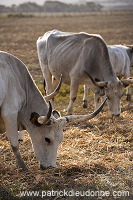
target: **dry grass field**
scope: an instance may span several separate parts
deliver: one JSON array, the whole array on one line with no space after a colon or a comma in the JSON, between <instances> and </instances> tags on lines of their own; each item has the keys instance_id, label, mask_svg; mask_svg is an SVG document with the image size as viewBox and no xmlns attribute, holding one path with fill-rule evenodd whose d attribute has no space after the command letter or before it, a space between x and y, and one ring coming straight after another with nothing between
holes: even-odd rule
<instances>
[{"instance_id":1,"label":"dry grass field","mask_svg":"<svg viewBox=\"0 0 133 200\"><path fill-rule=\"evenodd\" d=\"M54 200L58 199L75 200L79 199L92 200L102 199L109 200L117 199L124 200L129 200L133 199L133 99L130 103L126 102L124 94L121 102L122 112L119 118L112 118L108 113L106 106L103 112L93 119L84 123L77 123L68 125L64 131L64 139L58 150L57 167L53 169L48 169L44 171L40 170L32 148L29 136L26 134L24 142L20 142L20 151L24 160L29 168L29 172L23 172L15 166L15 160L8 141L7 142L5 134L0 134L0 181L0 200L29 199L27 200L36 199L40 200L43 199ZM69 15L63 14L58 16L54 15L34 16L0 16L0 50L6 51L16 56L26 64L39 88L42 90L42 84L43 80L41 71L39 66L36 49L36 41L39 36L43 35L47 30L58 29L63 31L96 33L101 34L107 44L120 44L133 45L133 13L116 13L114 14L85 14ZM69 87L63 85L60 92L56 98L56 107L64 116L69 97ZM74 114L80 114L89 113L93 111L93 96L91 92L89 95L90 102L88 110L84 110L82 107L83 90L81 85L74 108ZM69 191L66 194L58 196L53 194L53 198L48 191ZM21 197L21 191L36 191L40 193L32 193L31 196L26 195ZM85 191L84 195L78 197L78 191ZM73 195L77 190L77 194ZM42 198L47 192L47 195Z\"/></svg>"}]
</instances>

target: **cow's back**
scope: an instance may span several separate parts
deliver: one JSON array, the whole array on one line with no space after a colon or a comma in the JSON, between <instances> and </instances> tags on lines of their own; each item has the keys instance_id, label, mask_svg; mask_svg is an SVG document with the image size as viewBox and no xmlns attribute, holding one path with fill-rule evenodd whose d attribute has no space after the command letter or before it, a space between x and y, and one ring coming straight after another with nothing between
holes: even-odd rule
<instances>
[{"instance_id":1,"label":"cow's back","mask_svg":"<svg viewBox=\"0 0 133 200\"><path fill-rule=\"evenodd\" d=\"M26 95L28 99L29 95L30 97L30 92L28 88L32 86L33 85L28 70L24 64L18 59L12 55L5 52L0 52L0 96L0 108L3 110L15 109L21 109L23 105L24 105L26 100ZM11 105L13 106L9 106L9 104Z\"/></svg>"},{"instance_id":2,"label":"cow's back","mask_svg":"<svg viewBox=\"0 0 133 200\"><path fill-rule=\"evenodd\" d=\"M25 90L27 87L27 81L29 87L32 78L30 74L28 69L23 62L16 57L11 54L1 51L0 52L0 71L1 76L6 84L7 80L11 81L11 80L16 83L15 86L16 88L20 86L24 88Z\"/></svg>"},{"instance_id":3,"label":"cow's back","mask_svg":"<svg viewBox=\"0 0 133 200\"><path fill-rule=\"evenodd\" d=\"M68 84L70 84L70 80L69 78L70 74L75 73L75 71L82 72L83 74L83 68L89 67L89 63L94 63L94 60L93 51L96 59L97 55L99 58L99 50L96 48L103 48L103 54L106 54L105 44L102 39L99 35L83 33L70 33L53 30L55 31L48 32L42 37L39 38L37 42L39 60L41 64L41 68L45 67L47 65L52 75L54 75L58 80L60 76L61 73L63 76L63 81ZM92 52L92 59L90 53L90 52ZM92 71L91 68L90 71Z\"/></svg>"},{"instance_id":4,"label":"cow's back","mask_svg":"<svg viewBox=\"0 0 133 200\"><path fill-rule=\"evenodd\" d=\"M126 77L124 78L128 77L130 72L129 73L130 69L130 61L129 57L127 53L127 48L125 46L119 45L111 45L113 46L108 46L108 49L111 63L118 77Z\"/></svg>"},{"instance_id":5,"label":"cow's back","mask_svg":"<svg viewBox=\"0 0 133 200\"><path fill-rule=\"evenodd\" d=\"M90 35L86 33L78 33L64 32L57 30L52 30L47 32L42 36L38 38L37 43L37 48L39 59L40 60L45 63L49 57L50 57L54 50L54 54L55 52L55 51L60 54L63 50L65 53L67 50L67 49L75 51L79 49L77 47L82 45L84 40L87 38L94 36L94 34L92 35L91 33ZM100 37L98 34L97 37ZM61 52L57 52L60 51L62 51Z\"/></svg>"}]
</instances>

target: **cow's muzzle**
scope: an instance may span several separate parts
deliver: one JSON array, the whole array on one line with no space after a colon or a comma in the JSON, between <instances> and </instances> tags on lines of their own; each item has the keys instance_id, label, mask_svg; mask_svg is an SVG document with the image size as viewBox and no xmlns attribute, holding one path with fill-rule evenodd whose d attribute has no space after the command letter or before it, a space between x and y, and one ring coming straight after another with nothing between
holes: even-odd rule
<instances>
[{"instance_id":1,"label":"cow's muzzle","mask_svg":"<svg viewBox=\"0 0 133 200\"><path fill-rule=\"evenodd\" d=\"M55 168L56 166L57 165L53 166L51 165L45 166L44 167L41 163L40 165L40 169L43 170L45 170L51 168Z\"/></svg>"},{"instance_id":2,"label":"cow's muzzle","mask_svg":"<svg viewBox=\"0 0 133 200\"><path fill-rule=\"evenodd\" d=\"M113 117L119 117L121 115L119 114L112 114Z\"/></svg>"}]
</instances>

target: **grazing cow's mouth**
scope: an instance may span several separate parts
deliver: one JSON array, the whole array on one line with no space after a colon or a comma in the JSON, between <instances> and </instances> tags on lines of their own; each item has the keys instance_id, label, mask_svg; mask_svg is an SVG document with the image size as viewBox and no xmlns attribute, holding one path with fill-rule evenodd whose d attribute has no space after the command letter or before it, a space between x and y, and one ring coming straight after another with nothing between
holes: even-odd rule
<instances>
[{"instance_id":1,"label":"grazing cow's mouth","mask_svg":"<svg viewBox=\"0 0 133 200\"><path fill-rule=\"evenodd\" d=\"M45 170L49 168L55 168L56 166L57 165L53 166L51 165L45 166L44 167L41 163L40 165L40 169L43 170Z\"/></svg>"}]
</instances>

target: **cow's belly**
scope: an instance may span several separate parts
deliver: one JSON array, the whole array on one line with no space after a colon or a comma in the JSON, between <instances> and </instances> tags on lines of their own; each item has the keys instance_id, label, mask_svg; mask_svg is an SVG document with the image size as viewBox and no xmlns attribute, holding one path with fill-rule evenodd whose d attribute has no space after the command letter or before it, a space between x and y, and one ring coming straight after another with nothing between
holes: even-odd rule
<instances>
[{"instance_id":1,"label":"cow's belly","mask_svg":"<svg viewBox=\"0 0 133 200\"><path fill-rule=\"evenodd\" d=\"M70 72L72 71L68 70L69 69L65 66L63 67L56 65L56 67L51 65L49 65L49 69L52 75L58 80L60 79L61 73L63 78L63 83L68 84L66 85L70 85Z\"/></svg>"}]
</instances>

